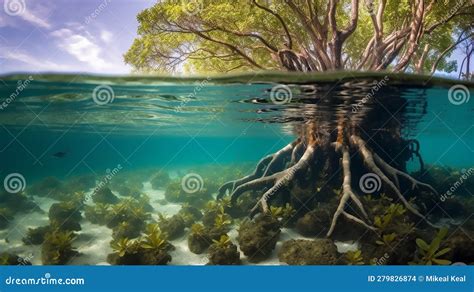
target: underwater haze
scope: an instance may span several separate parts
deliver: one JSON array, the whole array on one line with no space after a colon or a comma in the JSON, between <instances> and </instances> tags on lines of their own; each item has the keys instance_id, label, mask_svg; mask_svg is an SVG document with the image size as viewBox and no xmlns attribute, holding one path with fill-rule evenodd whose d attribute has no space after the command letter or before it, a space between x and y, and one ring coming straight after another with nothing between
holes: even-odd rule
<instances>
[{"instance_id":1,"label":"underwater haze","mask_svg":"<svg viewBox=\"0 0 474 292\"><path fill-rule=\"evenodd\" d=\"M218 77L172 78L144 76L116 76L25 74L0 76L0 183L0 262L26 264L169 264L174 265L235 264L442 264L474 262L473 250L474 164L473 84L437 78L379 73L343 73L319 75L269 74ZM430 192L403 182L404 174L400 175L400 187L410 204L432 222L433 226L421 222L385 183L384 177L369 167L351 147L353 188L366 207L371 228L345 232L353 222L339 221L333 236L326 236L341 193L342 171L337 157L334 173L322 167L308 191L317 195L308 206L294 201L298 191L288 186L269 200L271 220L248 216L270 186L247 190L231 199L238 185L235 181L252 173L261 159L278 151L296 139L307 125L312 124L319 137L334 137L341 122L346 126L363 124L363 140L390 165L433 187L436 192ZM419 237L428 244L438 238L447 251L431 257L415 241ZM374 176L375 189L368 191L361 187L366 173ZM327 191L324 177L329 176L338 180ZM320 205L328 206L329 214L321 214ZM403 141L401 154L393 141ZM300 175L298 179L312 182L311 176ZM302 255L298 250L312 250L311 255ZM220 188L228 181L233 181L231 188ZM291 167L289 158L282 164Z\"/></svg>"}]
</instances>

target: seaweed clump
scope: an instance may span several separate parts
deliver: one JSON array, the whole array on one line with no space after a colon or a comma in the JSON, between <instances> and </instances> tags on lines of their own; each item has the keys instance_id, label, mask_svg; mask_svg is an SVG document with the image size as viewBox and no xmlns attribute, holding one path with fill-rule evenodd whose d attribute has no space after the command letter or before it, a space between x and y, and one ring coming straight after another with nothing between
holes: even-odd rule
<instances>
[{"instance_id":1,"label":"seaweed clump","mask_svg":"<svg viewBox=\"0 0 474 292\"><path fill-rule=\"evenodd\" d=\"M47 233L51 231L51 227L48 225L44 226L42 226L35 228L29 228L26 235L22 240L26 245L37 245L42 244L44 240Z\"/></svg>"},{"instance_id":2,"label":"seaweed clump","mask_svg":"<svg viewBox=\"0 0 474 292\"><path fill-rule=\"evenodd\" d=\"M76 237L72 231L66 231L58 229L54 229L53 231L47 233L44 238L44 242L42 244L41 257L42 255L42 261L44 265L63 265L68 263L72 257L73 257L79 253L73 248L72 243L75 238Z\"/></svg>"},{"instance_id":3,"label":"seaweed clump","mask_svg":"<svg viewBox=\"0 0 474 292\"><path fill-rule=\"evenodd\" d=\"M209 264L214 265L238 265L241 263L240 258L240 254L238 250L236 245L231 242L230 238L226 235L222 235L218 240L213 240L213 242L209 248L209 254L208 256L209 260Z\"/></svg>"},{"instance_id":4,"label":"seaweed clump","mask_svg":"<svg viewBox=\"0 0 474 292\"><path fill-rule=\"evenodd\" d=\"M348 251L346 254L346 260L348 265L364 265L364 259L363 259L361 250L358 249L354 251Z\"/></svg>"},{"instance_id":5,"label":"seaweed clump","mask_svg":"<svg viewBox=\"0 0 474 292\"><path fill-rule=\"evenodd\" d=\"M188 236L188 246L191 252L198 254L203 252L211 245L213 240L218 240L229 232L232 224L232 219L229 214L225 213L224 206L220 203L210 202L204 211L203 224L198 223L192 225L191 230Z\"/></svg>"},{"instance_id":6,"label":"seaweed clump","mask_svg":"<svg viewBox=\"0 0 474 292\"><path fill-rule=\"evenodd\" d=\"M231 208L231 203L229 199L230 198L224 198L222 199L217 201L211 200L213 201L208 201L205 206L203 212L202 221L205 226L212 226L215 222L217 217L222 214L227 214L228 210L229 212Z\"/></svg>"},{"instance_id":7,"label":"seaweed clump","mask_svg":"<svg viewBox=\"0 0 474 292\"><path fill-rule=\"evenodd\" d=\"M172 257L168 252L174 248L168 241L166 234L161 231L157 224L149 224L144 236L138 239L132 240L125 237L124 238L116 239L110 243L114 252L108 255L107 260L110 264L117 265L165 265L171 261Z\"/></svg>"},{"instance_id":8,"label":"seaweed clump","mask_svg":"<svg viewBox=\"0 0 474 292\"><path fill-rule=\"evenodd\" d=\"M417 231L410 219L406 208L401 203L392 203L392 199L387 197L382 194L378 200L376 200L370 196L366 196L366 200L371 208L372 213L376 214L374 217L374 225L377 229L377 232L371 233L362 244L363 253L369 257L371 263L377 263L380 259L384 259L384 264L405 264L411 260L416 249L415 242Z\"/></svg>"},{"instance_id":9,"label":"seaweed clump","mask_svg":"<svg viewBox=\"0 0 474 292\"><path fill-rule=\"evenodd\" d=\"M89 205L85 206L84 211L84 215L87 220L94 224L102 225L106 225L107 223L108 217L111 212L111 205L107 204L97 203L94 205Z\"/></svg>"},{"instance_id":10,"label":"seaweed clump","mask_svg":"<svg viewBox=\"0 0 474 292\"><path fill-rule=\"evenodd\" d=\"M210 245L212 242L212 240L206 229L202 224L197 223L192 225L190 233L188 237L188 247L190 251L196 254L200 254L204 252Z\"/></svg>"},{"instance_id":11,"label":"seaweed clump","mask_svg":"<svg viewBox=\"0 0 474 292\"><path fill-rule=\"evenodd\" d=\"M410 264L431 265L435 264L440 265L447 265L452 264L450 260L439 258L452 250L448 247L442 248L442 242L447 234L448 230L447 228L441 228L433 239L430 244L426 243L427 242L420 238L416 238L416 244L418 248L417 252L413 261L408 263Z\"/></svg>"},{"instance_id":12,"label":"seaweed clump","mask_svg":"<svg viewBox=\"0 0 474 292\"><path fill-rule=\"evenodd\" d=\"M146 225L146 221L150 219L150 215L138 201L134 199L128 198L126 199L122 199L118 204L112 205L109 213L106 217L106 226L113 229L117 226L122 222L127 222L139 230L143 230Z\"/></svg>"}]
</instances>

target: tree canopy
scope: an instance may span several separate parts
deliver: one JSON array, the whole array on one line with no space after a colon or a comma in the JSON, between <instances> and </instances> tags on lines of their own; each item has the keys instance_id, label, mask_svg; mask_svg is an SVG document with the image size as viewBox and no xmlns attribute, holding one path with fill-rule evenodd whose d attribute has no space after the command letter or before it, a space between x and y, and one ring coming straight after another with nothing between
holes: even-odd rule
<instances>
[{"instance_id":1,"label":"tree canopy","mask_svg":"<svg viewBox=\"0 0 474 292\"><path fill-rule=\"evenodd\" d=\"M139 23L138 36L124 57L127 64L131 64L137 72L188 72L197 73L238 72L256 70L320 71L335 70L389 70L400 72L432 73L436 70L450 72L457 69L456 61L449 62L448 58L459 43L473 41L474 4L471 0L255 0L192 0L188 1L162 0L137 15Z\"/></svg>"}]
</instances>

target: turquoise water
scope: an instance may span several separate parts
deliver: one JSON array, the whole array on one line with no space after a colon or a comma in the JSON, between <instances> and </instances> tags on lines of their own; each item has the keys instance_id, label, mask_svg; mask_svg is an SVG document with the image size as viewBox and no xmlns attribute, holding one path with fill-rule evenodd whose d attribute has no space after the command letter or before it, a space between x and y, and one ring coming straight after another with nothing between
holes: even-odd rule
<instances>
[{"instance_id":1,"label":"turquoise water","mask_svg":"<svg viewBox=\"0 0 474 292\"><path fill-rule=\"evenodd\" d=\"M103 170L120 163L130 168L161 167L173 168L177 166L201 164L220 164L257 161L266 154L275 152L293 139L292 125L301 123L301 115L296 109L311 110L312 105L321 103L318 98L341 94L340 81L324 82L326 88L313 96L295 92L290 104L272 104L269 92L276 82L261 82L266 78L261 77L253 83L205 78L187 81L152 78L136 78L124 82L118 78L77 77L73 76L50 77L32 75L32 79L11 103L0 112L0 155L2 163L2 174L21 172L31 181L48 174L63 177ZM408 86L396 84L386 89L382 88L378 94L388 101L394 90L410 104L403 118L405 137L420 140L421 153L426 162L453 167L465 168L474 165L473 146L474 132L472 119L474 104L471 100L456 106L448 99L449 88L457 82L448 85ZM15 92L20 82L25 82L30 75L15 77L5 77L0 88L0 96L5 99ZM95 87L109 84L113 91L113 99L101 106L92 99ZM329 107L320 107L317 114L334 110ZM64 157L58 158L51 155L58 152L67 152ZM292 90L299 91L296 84Z\"/></svg>"}]
</instances>

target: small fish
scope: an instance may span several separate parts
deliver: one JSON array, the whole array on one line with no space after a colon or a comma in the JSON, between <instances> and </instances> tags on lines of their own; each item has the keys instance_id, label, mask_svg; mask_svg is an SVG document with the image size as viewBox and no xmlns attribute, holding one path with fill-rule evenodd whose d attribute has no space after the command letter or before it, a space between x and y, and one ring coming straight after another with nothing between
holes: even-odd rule
<instances>
[{"instance_id":1,"label":"small fish","mask_svg":"<svg viewBox=\"0 0 474 292\"><path fill-rule=\"evenodd\" d=\"M60 151L55 153L51 156L53 156L58 158L62 158L65 157L67 153L65 152Z\"/></svg>"}]
</instances>

